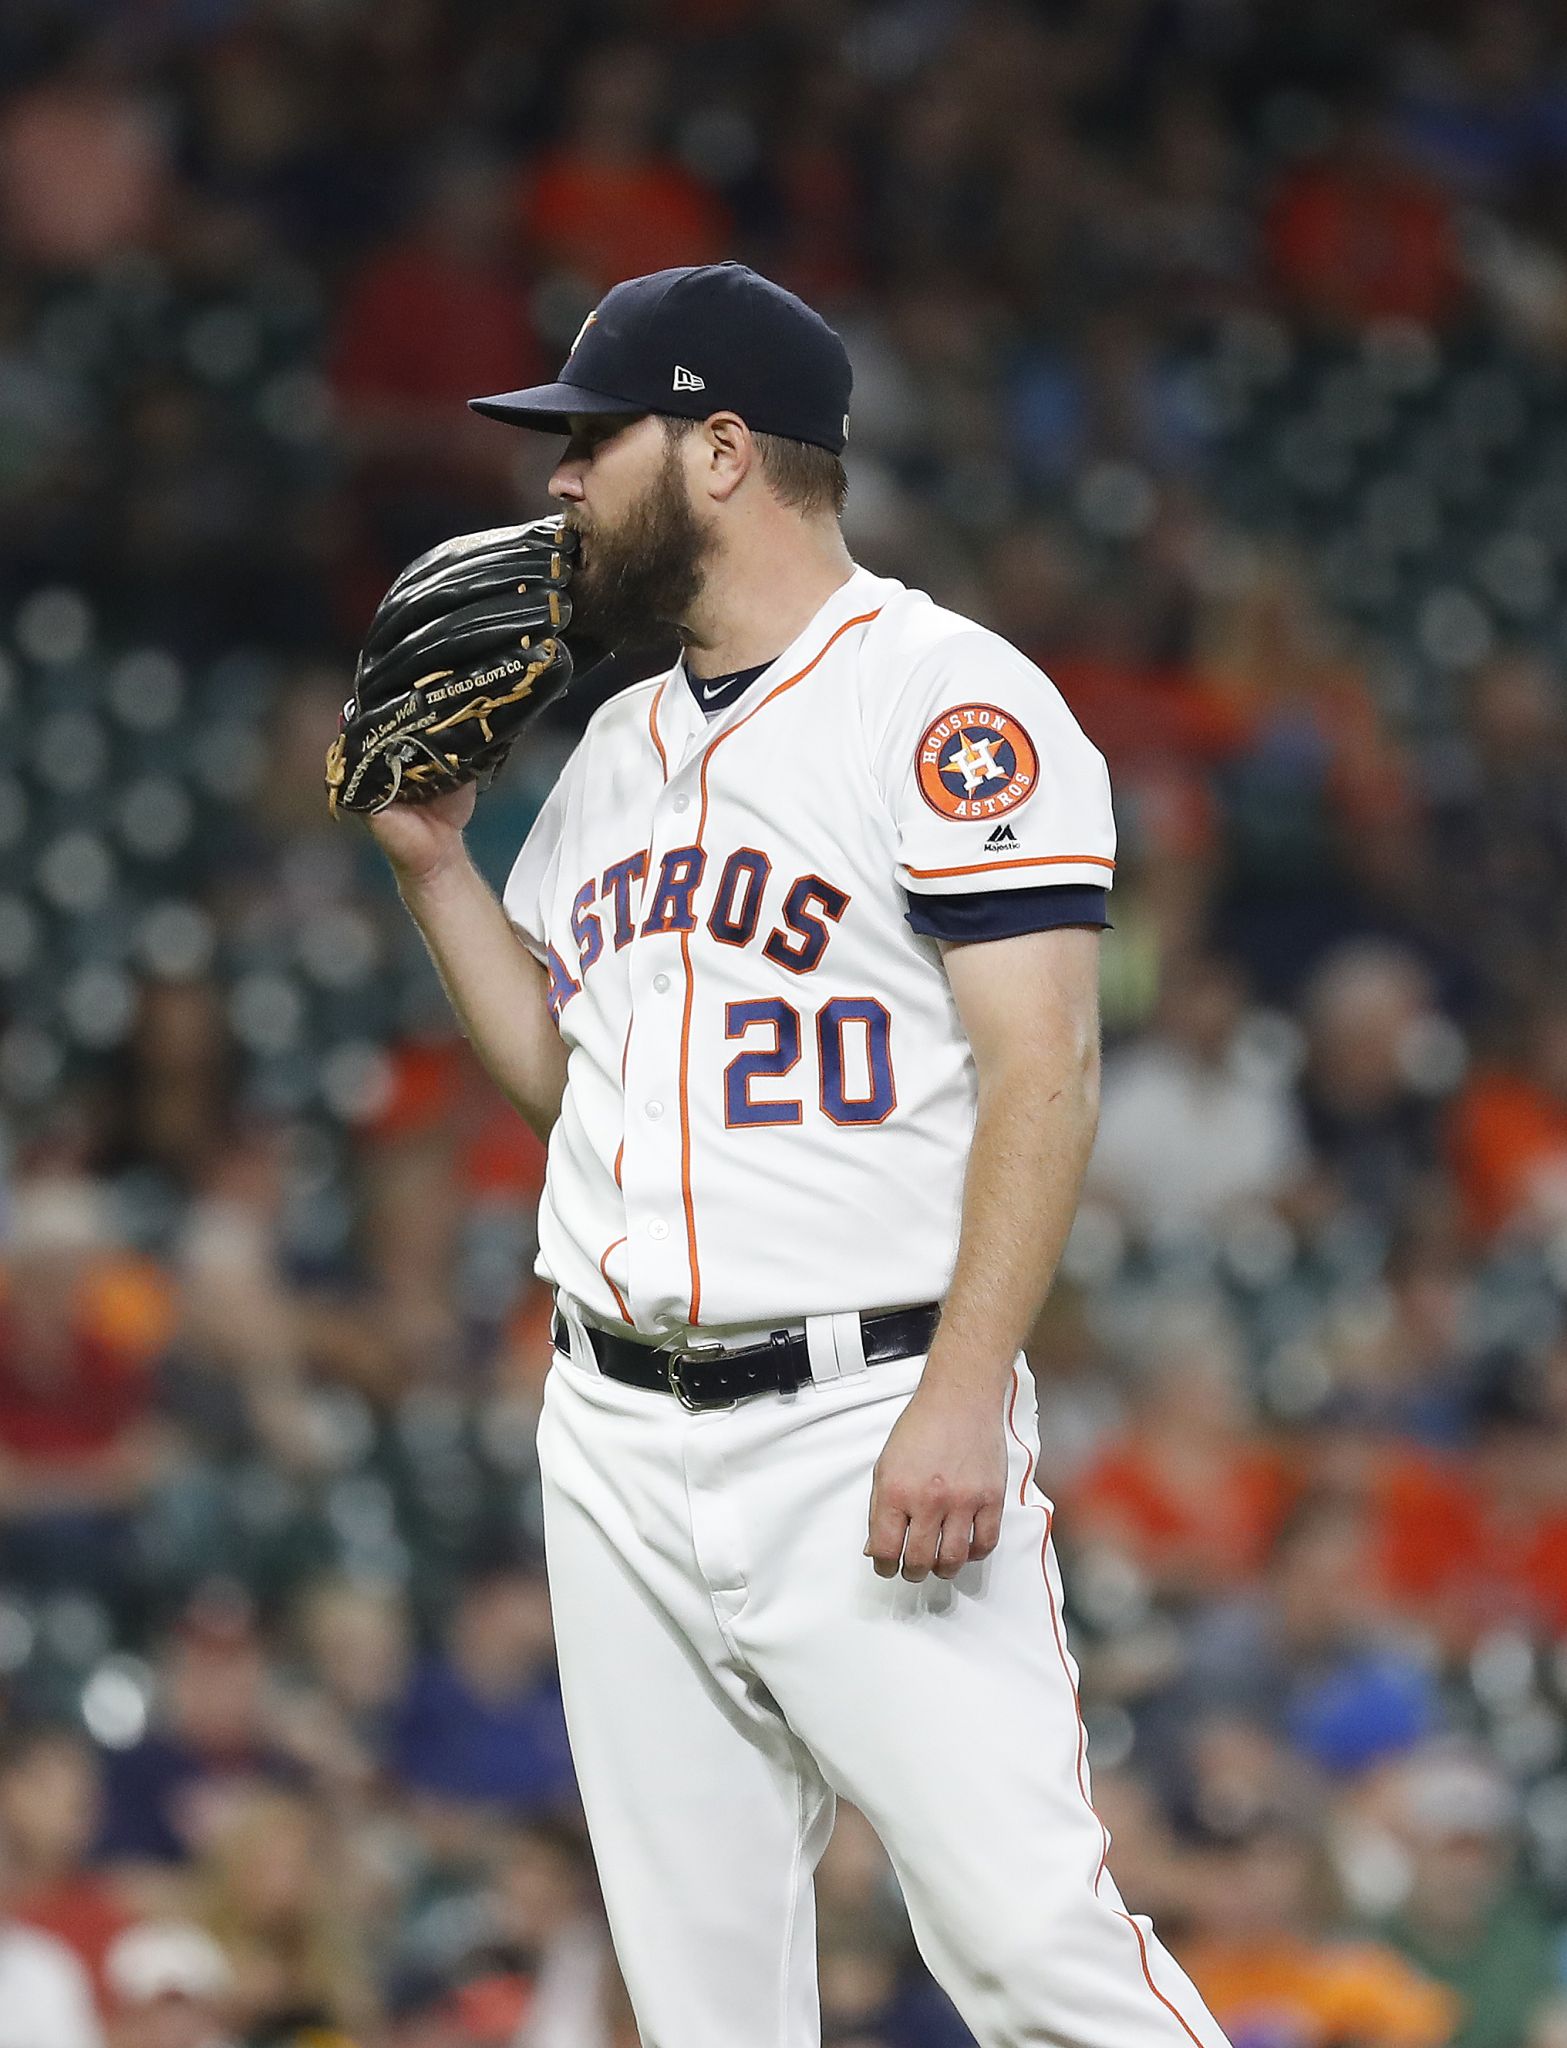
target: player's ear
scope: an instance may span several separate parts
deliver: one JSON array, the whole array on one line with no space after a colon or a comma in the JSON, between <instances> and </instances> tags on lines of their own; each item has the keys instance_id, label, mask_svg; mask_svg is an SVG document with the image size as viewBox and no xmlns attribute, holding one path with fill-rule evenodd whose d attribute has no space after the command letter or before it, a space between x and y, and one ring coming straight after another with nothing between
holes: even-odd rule
<instances>
[{"instance_id":1,"label":"player's ear","mask_svg":"<svg viewBox=\"0 0 1567 2048\"><path fill-rule=\"evenodd\" d=\"M710 497L718 501L727 500L739 486L756 462L757 450L749 429L737 414L719 411L703 422L697 437L702 451L700 483Z\"/></svg>"}]
</instances>

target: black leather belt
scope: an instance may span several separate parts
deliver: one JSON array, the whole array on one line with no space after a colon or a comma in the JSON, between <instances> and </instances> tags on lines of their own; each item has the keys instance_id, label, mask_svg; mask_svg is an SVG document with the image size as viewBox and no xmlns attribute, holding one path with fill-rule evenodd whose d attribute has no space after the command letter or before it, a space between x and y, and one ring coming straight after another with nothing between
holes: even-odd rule
<instances>
[{"instance_id":1,"label":"black leather belt","mask_svg":"<svg viewBox=\"0 0 1567 2048\"><path fill-rule=\"evenodd\" d=\"M582 1326L603 1376L622 1383L674 1395L688 1411L721 1409L757 1393L793 1391L813 1379L804 1332L773 1331L765 1342L730 1350L717 1343L695 1345L673 1353L587 1325ZM866 1366L896 1361L928 1352L940 1314L937 1303L859 1317ZM570 1335L558 1309L553 1316L552 1337L556 1348L570 1357Z\"/></svg>"}]
</instances>

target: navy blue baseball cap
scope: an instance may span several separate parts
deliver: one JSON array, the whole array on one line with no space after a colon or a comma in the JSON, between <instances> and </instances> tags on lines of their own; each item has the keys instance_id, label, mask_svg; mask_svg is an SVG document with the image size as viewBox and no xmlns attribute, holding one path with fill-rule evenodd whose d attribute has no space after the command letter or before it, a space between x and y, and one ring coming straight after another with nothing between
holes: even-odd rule
<instances>
[{"instance_id":1,"label":"navy blue baseball cap","mask_svg":"<svg viewBox=\"0 0 1567 2048\"><path fill-rule=\"evenodd\" d=\"M620 283L611 289L582 326L556 382L468 401L475 412L517 425L567 433L570 414L655 413L701 420L720 410L734 411L755 431L842 451L847 439L852 373L844 343L823 318L795 295L736 261L712 265L667 269Z\"/></svg>"}]
</instances>

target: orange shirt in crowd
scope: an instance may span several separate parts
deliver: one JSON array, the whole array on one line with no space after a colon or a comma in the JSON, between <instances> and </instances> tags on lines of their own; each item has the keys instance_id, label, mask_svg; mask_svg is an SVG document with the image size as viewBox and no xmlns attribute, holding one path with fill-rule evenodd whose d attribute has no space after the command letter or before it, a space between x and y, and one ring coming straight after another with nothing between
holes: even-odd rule
<instances>
[{"instance_id":1,"label":"orange shirt in crowd","mask_svg":"<svg viewBox=\"0 0 1567 2048\"><path fill-rule=\"evenodd\" d=\"M539 1140L489 1079L464 1040L409 1040L390 1049L388 1094L364 1129L367 1139L389 1143L444 1135L452 1141L459 1186L469 1199L532 1202L542 1190L545 1154Z\"/></svg>"},{"instance_id":2,"label":"orange shirt in crowd","mask_svg":"<svg viewBox=\"0 0 1567 2048\"><path fill-rule=\"evenodd\" d=\"M1328 162L1304 166L1287 181L1268 216L1267 237L1276 275L1297 303L1321 315L1355 324L1383 320L1404 320L1441 327L1456 311L1464 288L1451 206L1443 193L1409 171L1390 164L1374 175Z\"/></svg>"},{"instance_id":3,"label":"orange shirt in crowd","mask_svg":"<svg viewBox=\"0 0 1567 2048\"><path fill-rule=\"evenodd\" d=\"M1134 1436L1113 1443L1094 1461L1072 1495L1074 1530L1079 1540L1105 1536L1127 1548L1148 1573L1162 1584L1217 1589L1248 1582L1260 1571L1289 1505L1291 1491L1284 1463L1270 1446L1242 1442L1216 1461L1198 1484L1180 1484L1162 1467L1157 1445L1141 1442Z\"/></svg>"},{"instance_id":4,"label":"orange shirt in crowd","mask_svg":"<svg viewBox=\"0 0 1567 2048\"><path fill-rule=\"evenodd\" d=\"M1372 1505L1383 1588L1393 1606L1432 1622L1458 1639L1468 1640L1484 1625L1508 1618L1542 1626L1557 1634L1567 1629L1567 1504L1544 1503L1532 1508L1515 1500L1494 1501L1465 1464L1407 1446L1390 1447L1374 1480Z\"/></svg>"},{"instance_id":5,"label":"orange shirt in crowd","mask_svg":"<svg viewBox=\"0 0 1567 2048\"><path fill-rule=\"evenodd\" d=\"M545 154L535 169L523 174L517 199L531 251L540 262L561 264L601 288L630 277L670 267L718 262L728 254L729 224L725 209L707 188L676 163L656 156L619 161L590 157L569 147Z\"/></svg>"},{"instance_id":6,"label":"orange shirt in crowd","mask_svg":"<svg viewBox=\"0 0 1567 2048\"><path fill-rule=\"evenodd\" d=\"M1471 1225L1480 1235L1489 1236L1510 1223L1544 1194L1558 1218L1567 1218L1567 1103L1522 1076L1493 1070L1476 1074L1455 1105L1450 1131L1450 1155Z\"/></svg>"},{"instance_id":7,"label":"orange shirt in crowd","mask_svg":"<svg viewBox=\"0 0 1567 2048\"><path fill-rule=\"evenodd\" d=\"M543 372L543 360L526 318L524 295L518 280L499 266L476 264L448 256L419 240L393 246L370 261L351 283L340 312L333 361L333 385L351 412L356 405L392 401L460 406L475 393L516 386Z\"/></svg>"},{"instance_id":8,"label":"orange shirt in crowd","mask_svg":"<svg viewBox=\"0 0 1567 2048\"><path fill-rule=\"evenodd\" d=\"M1317 1943L1284 1934L1232 1944L1197 1940L1184 1948L1181 1960L1221 2027L1235 2040L1264 2039L1287 2048L1332 2048L1351 2041L1363 2048L1437 2048L1450 2039L1463 2008L1455 1992L1422 1976L1392 1950L1372 1942Z\"/></svg>"}]
</instances>

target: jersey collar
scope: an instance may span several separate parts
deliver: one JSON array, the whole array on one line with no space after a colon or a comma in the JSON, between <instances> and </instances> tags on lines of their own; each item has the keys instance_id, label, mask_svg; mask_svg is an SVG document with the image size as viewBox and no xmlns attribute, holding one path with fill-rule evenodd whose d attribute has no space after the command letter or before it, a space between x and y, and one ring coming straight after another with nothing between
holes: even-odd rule
<instances>
[{"instance_id":1,"label":"jersey collar","mask_svg":"<svg viewBox=\"0 0 1567 2048\"><path fill-rule=\"evenodd\" d=\"M811 662L844 622L876 606L883 581L857 565L843 584L831 594L796 637L738 698L710 721L701 710L685 680L682 661L664 673L653 706L654 729L668 761L671 776L695 751L699 751L760 705L774 686Z\"/></svg>"}]
</instances>

